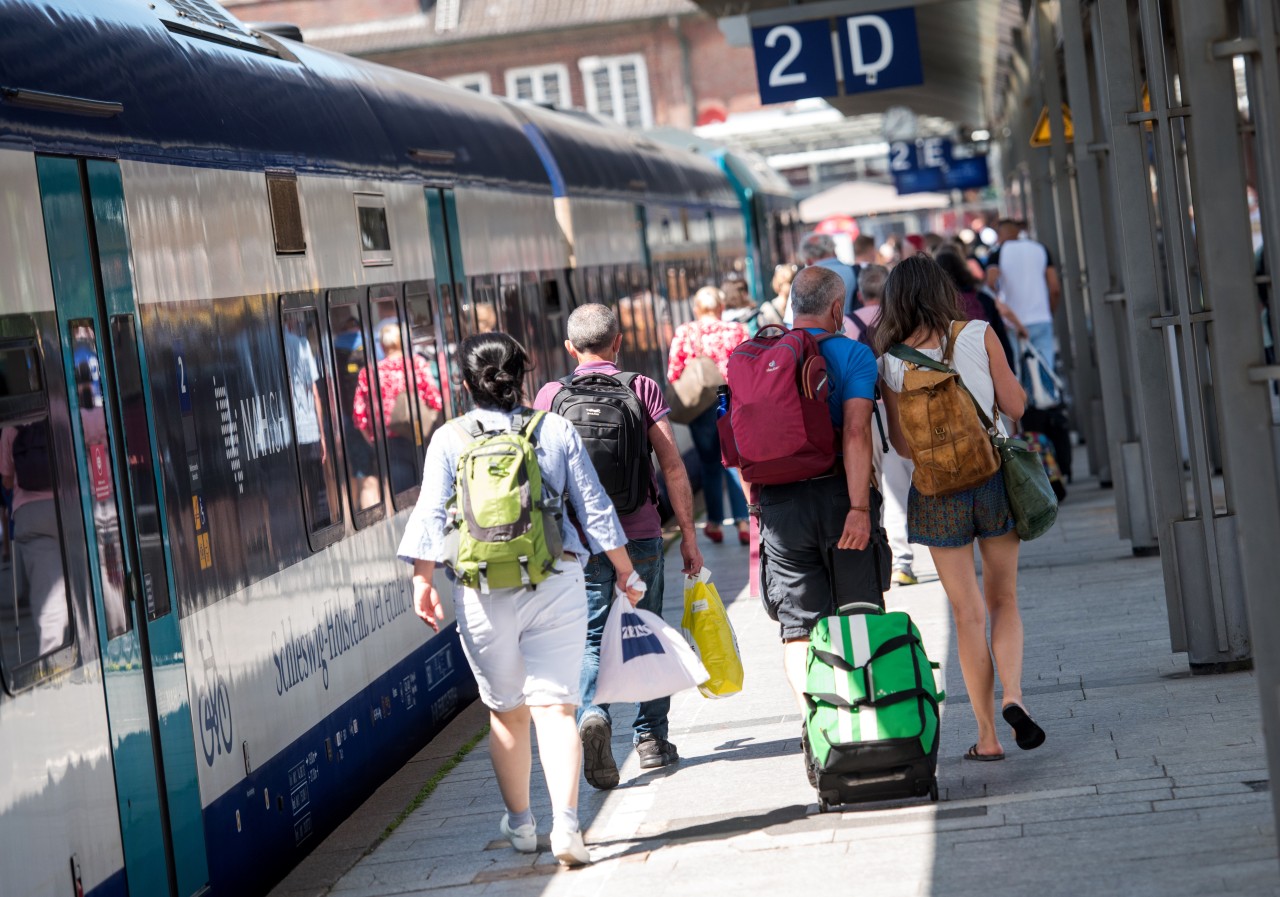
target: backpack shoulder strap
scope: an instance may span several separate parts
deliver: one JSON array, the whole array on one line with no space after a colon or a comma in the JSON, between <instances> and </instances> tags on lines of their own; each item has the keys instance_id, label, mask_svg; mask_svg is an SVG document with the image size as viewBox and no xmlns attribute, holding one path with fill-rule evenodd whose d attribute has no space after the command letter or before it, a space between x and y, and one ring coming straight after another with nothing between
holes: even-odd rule
<instances>
[{"instance_id":1,"label":"backpack shoulder strap","mask_svg":"<svg viewBox=\"0 0 1280 897\"><path fill-rule=\"evenodd\" d=\"M620 384L634 392L633 382L641 375L637 372L621 372L614 377Z\"/></svg>"},{"instance_id":2,"label":"backpack shoulder strap","mask_svg":"<svg viewBox=\"0 0 1280 897\"><path fill-rule=\"evenodd\" d=\"M950 367L927 356L915 349L900 343L892 346L887 350L888 354L907 363L945 373L955 373Z\"/></svg>"},{"instance_id":3,"label":"backpack shoulder strap","mask_svg":"<svg viewBox=\"0 0 1280 897\"><path fill-rule=\"evenodd\" d=\"M478 420L471 415L468 414L450 421L455 428L465 436L468 442L474 441L484 436L485 430Z\"/></svg>"},{"instance_id":4,"label":"backpack shoulder strap","mask_svg":"<svg viewBox=\"0 0 1280 897\"><path fill-rule=\"evenodd\" d=\"M544 411L521 408L520 426L516 430L523 436L536 448L541 425L548 413Z\"/></svg>"},{"instance_id":5,"label":"backpack shoulder strap","mask_svg":"<svg viewBox=\"0 0 1280 897\"><path fill-rule=\"evenodd\" d=\"M951 326L943 356L943 363L950 365L954 356L955 347L960 333L969 322L967 321L952 321Z\"/></svg>"},{"instance_id":6,"label":"backpack shoulder strap","mask_svg":"<svg viewBox=\"0 0 1280 897\"><path fill-rule=\"evenodd\" d=\"M861 336L865 336L868 333L869 327L862 319L859 315L855 314L851 316L851 317Z\"/></svg>"},{"instance_id":7,"label":"backpack shoulder strap","mask_svg":"<svg viewBox=\"0 0 1280 897\"><path fill-rule=\"evenodd\" d=\"M813 337L816 343L820 344L832 338L848 338L847 335L842 332L827 332Z\"/></svg>"}]
</instances>

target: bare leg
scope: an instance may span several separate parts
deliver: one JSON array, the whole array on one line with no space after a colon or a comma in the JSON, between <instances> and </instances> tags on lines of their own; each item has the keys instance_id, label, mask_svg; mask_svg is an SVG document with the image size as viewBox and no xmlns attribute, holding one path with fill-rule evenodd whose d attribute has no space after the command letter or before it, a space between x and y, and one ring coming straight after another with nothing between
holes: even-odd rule
<instances>
[{"instance_id":1,"label":"bare leg","mask_svg":"<svg viewBox=\"0 0 1280 897\"><path fill-rule=\"evenodd\" d=\"M978 753L999 754L1002 750L995 728L994 687L994 671L986 634L987 610L977 579L972 544L959 548L931 548L931 554L952 608L956 631L961 669L978 727Z\"/></svg>"},{"instance_id":2,"label":"bare leg","mask_svg":"<svg viewBox=\"0 0 1280 897\"><path fill-rule=\"evenodd\" d=\"M576 706L567 704L546 706L529 707L536 729L541 763L554 810L577 809L578 794L581 765L581 742L575 720Z\"/></svg>"},{"instance_id":3,"label":"bare leg","mask_svg":"<svg viewBox=\"0 0 1280 897\"><path fill-rule=\"evenodd\" d=\"M784 642L784 671L803 715L807 710L804 695L807 677L807 656L809 645L809 638L792 640Z\"/></svg>"},{"instance_id":4,"label":"bare leg","mask_svg":"<svg viewBox=\"0 0 1280 897\"><path fill-rule=\"evenodd\" d=\"M524 705L509 711L490 711L490 750L492 762L504 803L508 811L513 814L524 813L530 806L531 747L530 724L530 708Z\"/></svg>"},{"instance_id":5,"label":"bare leg","mask_svg":"<svg viewBox=\"0 0 1280 897\"><path fill-rule=\"evenodd\" d=\"M1015 532L1003 536L980 540L978 544L983 560L983 583L986 604L991 620L991 645L1001 684L1003 704L1023 704L1021 683L1024 648L1024 633L1017 602L1017 574L1020 542Z\"/></svg>"}]
</instances>

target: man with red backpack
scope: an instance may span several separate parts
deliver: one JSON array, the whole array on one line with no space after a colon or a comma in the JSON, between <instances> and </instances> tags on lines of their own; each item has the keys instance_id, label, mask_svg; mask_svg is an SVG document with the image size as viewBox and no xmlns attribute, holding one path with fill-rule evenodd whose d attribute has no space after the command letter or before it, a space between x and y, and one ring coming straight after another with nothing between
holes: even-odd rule
<instances>
[{"instance_id":1,"label":"man with red backpack","mask_svg":"<svg viewBox=\"0 0 1280 897\"><path fill-rule=\"evenodd\" d=\"M845 287L838 273L814 265L799 272L792 285L791 306L795 311L795 329L778 340L779 330L765 330L735 351L728 364L729 414L720 420L726 465L740 467L744 481L751 483L760 523L763 600L767 613L780 624L786 676L803 708L809 633L820 618L835 614L840 606L859 601L882 604L888 576L888 548L880 523L880 496L872 484L871 417L878 373L872 350L843 334Z\"/></svg>"}]
</instances>

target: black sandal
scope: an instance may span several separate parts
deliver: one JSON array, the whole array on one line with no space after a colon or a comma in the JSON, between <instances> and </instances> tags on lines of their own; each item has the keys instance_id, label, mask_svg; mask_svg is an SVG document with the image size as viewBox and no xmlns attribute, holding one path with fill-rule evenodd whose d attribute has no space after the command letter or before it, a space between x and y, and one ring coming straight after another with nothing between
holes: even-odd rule
<instances>
[{"instance_id":1,"label":"black sandal","mask_svg":"<svg viewBox=\"0 0 1280 897\"><path fill-rule=\"evenodd\" d=\"M1044 731L1030 717L1024 708L1014 702L1003 708L1002 715L1005 721L1013 727L1016 742L1018 747L1023 750L1032 750L1042 745L1046 739Z\"/></svg>"},{"instance_id":2,"label":"black sandal","mask_svg":"<svg viewBox=\"0 0 1280 897\"><path fill-rule=\"evenodd\" d=\"M1003 760L1005 756L1003 752L996 754L987 754L979 753L977 742L971 746L971 748L962 756L966 759L984 762L991 762Z\"/></svg>"}]
</instances>

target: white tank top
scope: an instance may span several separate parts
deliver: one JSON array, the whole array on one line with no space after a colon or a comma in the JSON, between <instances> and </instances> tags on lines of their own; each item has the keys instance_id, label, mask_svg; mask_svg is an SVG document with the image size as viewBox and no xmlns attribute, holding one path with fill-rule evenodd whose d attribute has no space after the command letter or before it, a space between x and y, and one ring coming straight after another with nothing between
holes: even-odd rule
<instances>
[{"instance_id":1,"label":"white tank top","mask_svg":"<svg viewBox=\"0 0 1280 897\"><path fill-rule=\"evenodd\" d=\"M984 341L988 324L984 321L969 321L959 333L952 359L952 365L989 418L995 405L995 395L989 360ZM901 392L906 363L886 353L878 361L881 376L887 387L896 393ZM922 348L918 350L927 357L941 362L944 350L942 346L935 348ZM1003 423L997 419L997 426L1004 432Z\"/></svg>"}]
</instances>

